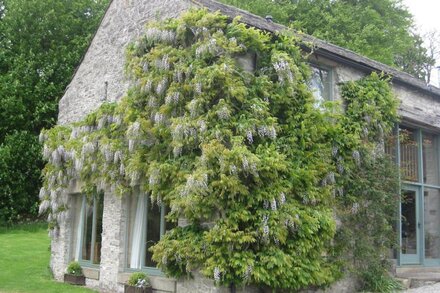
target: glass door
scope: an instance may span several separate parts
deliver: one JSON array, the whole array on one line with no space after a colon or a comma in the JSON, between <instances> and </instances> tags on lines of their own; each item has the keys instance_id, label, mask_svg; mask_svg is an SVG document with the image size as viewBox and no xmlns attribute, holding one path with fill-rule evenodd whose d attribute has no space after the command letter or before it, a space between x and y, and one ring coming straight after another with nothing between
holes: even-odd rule
<instances>
[{"instance_id":1,"label":"glass door","mask_svg":"<svg viewBox=\"0 0 440 293\"><path fill-rule=\"evenodd\" d=\"M401 242L401 255L400 259L402 264L421 264L422 240L422 224L420 207L421 205L421 201L419 188L406 186L402 191L401 212Z\"/></svg>"}]
</instances>

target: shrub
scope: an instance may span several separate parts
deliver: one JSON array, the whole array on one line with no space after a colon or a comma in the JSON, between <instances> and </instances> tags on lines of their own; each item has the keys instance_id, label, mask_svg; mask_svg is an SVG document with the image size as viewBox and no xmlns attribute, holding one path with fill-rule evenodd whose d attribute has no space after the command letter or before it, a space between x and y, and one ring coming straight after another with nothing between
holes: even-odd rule
<instances>
[{"instance_id":1,"label":"shrub","mask_svg":"<svg viewBox=\"0 0 440 293\"><path fill-rule=\"evenodd\" d=\"M145 288L146 287L150 287L150 284L148 276L144 273L140 272L136 272L131 275L128 281L128 285L132 286Z\"/></svg>"},{"instance_id":2,"label":"shrub","mask_svg":"<svg viewBox=\"0 0 440 293\"><path fill-rule=\"evenodd\" d=\"M82 276L83 274L82 268L80 264L78 262L74 261L70 262L66 270L67 273L73 275L78 276Z\"/></svg>"}]
</instances>

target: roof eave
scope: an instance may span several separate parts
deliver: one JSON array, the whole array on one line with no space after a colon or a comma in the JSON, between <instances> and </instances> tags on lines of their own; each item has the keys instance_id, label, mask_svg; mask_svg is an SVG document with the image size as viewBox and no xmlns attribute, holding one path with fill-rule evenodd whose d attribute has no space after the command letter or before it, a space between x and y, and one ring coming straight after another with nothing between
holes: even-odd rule
<instances>
[{"instance_id":1,"label":"roof eave","mask_svg":"<svg viewBox=\"0 0 440 293\"><path fill-rule=\"evenodd\" d=\"M332 60L338 61L367 72L377 71L382 72L391 76L394 82L398 82L402 84L410 86L414 88L436 96L440 99L440 89L434 86L428 85L423 81L409 74L387 65L363 56L352 51L324 41L309 35L298 33L283 25L269 21L261 17L240 9L212 0L189 0L193 3L199 6L204 7L211 11L218 11L232 18L240 17L240 21L250 26L276 34L284 31L288 31L301 39L307 48L317 54Z\"/></svg>"}]
</instances>

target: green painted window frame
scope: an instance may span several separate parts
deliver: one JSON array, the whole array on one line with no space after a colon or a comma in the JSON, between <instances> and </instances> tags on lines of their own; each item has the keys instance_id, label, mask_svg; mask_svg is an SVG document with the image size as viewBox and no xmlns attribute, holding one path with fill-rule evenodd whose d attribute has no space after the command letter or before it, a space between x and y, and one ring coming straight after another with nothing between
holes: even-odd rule
<instances>
[{"instance_id":1,"label":"green painted window frame","mask_svg":"<svg viewBox=\"0 0 440 293\"><path fill-rule=\"evenodd\" d=\"M428 184L424 183L423 141L423 134L426 133L436 136L437 144L437 155L439 159L437 163L440 167L440 134L428 130L416 125L403 123L400 125L396 125L396 128L394 132L397 137L396 142L397 146L396 147L397 152L396 157L396 162L400 170L401 167L401 158L400 135L400 128L403 127L410 128L416 131L418 166L418 182L404 180L400 177L401 172L399 172L399 179L400 191L407 189L417 189L420 195L418 213L420 213L420 231L423 231L422 235L420 238L420 265L429 267L430 266L440 266L440 258L436 259L425 259L425 237L422 237L425 232L425 225L423 216L424 212L424 196L425 188L428 188L440 190L440 183L437 185ZM397 226L398 240L399 246L402 243L401 234L402 225L401 220L402 214L401 207L401 203L399 203ZM402 254L400 248L397 257L397 262L399 266L406 265L402 263Z\"/></svg>"},{"instance_id":2,"label":"green painted window frame","mask_svg":"<svg viewBox=\"0 0 440 293\"><path fill-rule=\"evenodd\" d=\"M95 268L99 268L100 263L93 263L94 255L94 249L91 249L90 254L90 260L86 260L82 259L83 252L82 249L83 249L84 235L86 232L85 226L86 224L84 220L86 216L87 196L83 194L82 197L81 203L80 216L81 220L78 228L80 237L77 237L76 246L77 244L77 249L75 257L75 260L79 262L81 266ZM93 198L93 207L92 226L91 247L94 247L96 243L97 221L97 213L98 205L96 195ZM103 200L103 195L101 195L99 199ZM102 208L102 213L104 210Z\"/></svg>"}]
</instances>

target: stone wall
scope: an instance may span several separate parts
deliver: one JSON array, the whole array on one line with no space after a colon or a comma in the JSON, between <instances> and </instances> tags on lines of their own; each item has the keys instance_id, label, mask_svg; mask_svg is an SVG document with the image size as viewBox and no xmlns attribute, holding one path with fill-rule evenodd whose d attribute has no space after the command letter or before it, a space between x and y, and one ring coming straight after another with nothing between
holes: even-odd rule
<instances>
[{"instance_id":1,"label":"stone wall","mask_svg":"<svg viewBox=\"0 0 440 293\"><path fill-rule=\"evenodd\" d=\"M113 0L82 62L59 104L58 124L64 124L79 120L97 108L104 100L113 101L119 100L125 93L128 87L128 82L124 75L125 53L126 45L140 36L146 22L157 19L173 18L180 15L182 11L187 10L191 5L189 1L181 0Z\"/></svg>"},{"instance_id":2,"label":"stone wall","mask_svg":"<svg viewBox=\"0 0 440 293\"><path fill-rule=\"evenodd\" d=\"M99 281L99 287L102 292L116 292L118 289L118 283L117 283L119 271L124 268L124 262L121 262L121 253L123 253L122 247L125 240L124 233L125 222L122 218L122 198L118 197L114 194L106 191L104 198L103 225L100 272Z\"/></svg>"}]
</instances>

